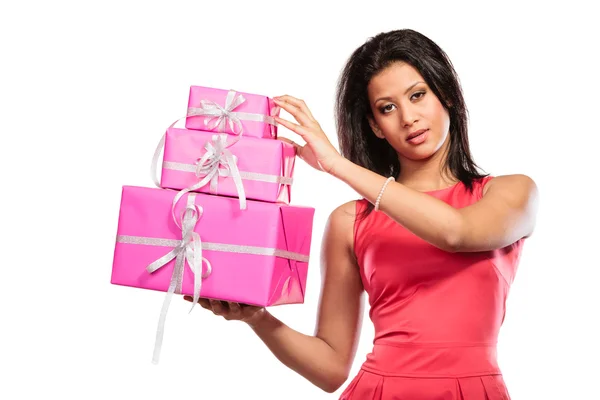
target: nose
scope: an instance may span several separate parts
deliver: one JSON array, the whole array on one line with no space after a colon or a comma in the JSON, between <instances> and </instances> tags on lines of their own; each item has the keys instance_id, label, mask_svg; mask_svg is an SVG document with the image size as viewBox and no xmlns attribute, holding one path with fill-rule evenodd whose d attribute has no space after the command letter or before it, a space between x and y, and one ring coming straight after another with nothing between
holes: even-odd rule
<instances>
[{"instance_id":1,"label":"nose","mask_svg":"<svg viewBox=\"0 0 600 400\"><path fill-rule=\"evenodd\" d=\"M411 105L407 105L403 107L399 113L398 112L401 124L405 127L409 127L413 125L414 123L418 121L418 119L416 111Z\"/></svg>"}]
</instances>

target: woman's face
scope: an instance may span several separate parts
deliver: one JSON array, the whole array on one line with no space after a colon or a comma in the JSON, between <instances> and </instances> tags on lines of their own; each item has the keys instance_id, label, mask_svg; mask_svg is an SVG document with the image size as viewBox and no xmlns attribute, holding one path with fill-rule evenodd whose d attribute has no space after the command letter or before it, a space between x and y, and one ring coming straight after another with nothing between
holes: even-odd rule
<instances>
[{"instance_id":1,"label":"woman's face","mask_svg":"<svg viewBox=\"0 0 600 400\"><path fill-rule=\"evenodd\" d=\"M371 108L374 118L369 120L372 129L379 138L387 140L399 155L400 159L420 160L428 158L434 154L446 143L449 133L450 119L448 113L439 100L416 69L407 63L395 62L371 79L368 86L368 95ZM410 135L422 129L426 130L424 134L410 140Z\"/></svg>"}]
</instances>

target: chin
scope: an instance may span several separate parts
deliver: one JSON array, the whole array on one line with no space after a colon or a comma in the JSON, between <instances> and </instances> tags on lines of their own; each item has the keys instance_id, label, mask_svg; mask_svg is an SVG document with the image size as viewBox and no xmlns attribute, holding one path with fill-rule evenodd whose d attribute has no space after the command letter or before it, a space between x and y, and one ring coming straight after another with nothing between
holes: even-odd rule
<instances>
[{"instance_id":1,"label":"chin","mask_svg":"<svg viewBox=\"0 0 600 400\"><path fill-rule=\"evenodd\" d=\"M405 158L416 161L427 159L433 156L437 151L430 146L424 146L414 149L406 149L400 154Z\"/></svg>"},{"instance_id":2,"label":"chin","mask_svg":"<svg viewBox=\"0 0 600 400\"><path fill-rule=\"evenodd\" d=\"M413 161L419 161L426 160L432 157L435 153L427 153L419 154L411 153L413 154L405 155L404 156L404 157Z\"/></svg>"}]
</instances>

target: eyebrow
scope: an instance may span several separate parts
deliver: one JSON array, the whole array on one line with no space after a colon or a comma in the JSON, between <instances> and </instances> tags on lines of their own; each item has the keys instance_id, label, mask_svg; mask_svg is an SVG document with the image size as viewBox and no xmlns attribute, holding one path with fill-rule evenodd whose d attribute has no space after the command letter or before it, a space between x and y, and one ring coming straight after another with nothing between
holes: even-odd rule
<instances>
[{"instance_id":1,"label":"eyebrow","mask_svg":"<svg viewBox=\"0 0 600 400\"><path fill-rule=\"evenodd\" d=\"M414 83L409 87L407 89L404 93L405 94L407 93L417 85L420 83L426 83L422 81L418 81ZM390 97L383 97L376 99L374 103L376 103L381 100L392 100L392 98Z\"/></svg>"}]
</instances>

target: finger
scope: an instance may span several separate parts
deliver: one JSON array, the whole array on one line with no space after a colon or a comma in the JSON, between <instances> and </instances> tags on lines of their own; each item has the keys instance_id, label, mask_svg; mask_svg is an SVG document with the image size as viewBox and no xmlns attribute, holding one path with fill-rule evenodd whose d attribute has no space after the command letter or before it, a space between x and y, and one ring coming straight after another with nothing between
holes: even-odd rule
<instances>
[{"instance_id":1,"label":"finger","mask_svg":"<svg viewBox=\"0 0 600 400\"><path fill-rule=\"evenodd\" d=\"M309 109L304 101L288 95L283 95L285 96L278 96L273 99L282 100L298 108L304 112L312 121L316 122L316 120Z\"/></svg>"},{"instance_id":2,"label":"finger","mask_svg":"<svg viewBox=\"0 0 600 400\"><path fill-rule=\"evenodd\" d=\"M316 121L307 115L304 110L293 104L288 102L282 101L277 99L273 99L276 104L286 111L291 115L301 124L307 126L312 126Z\"/></svg>"},{"instance_id":3,"label":"finger","mask_svg":"<svg viewBox=\"0 0 600 400\"><path fill-rule=\"evenodd\" d=\"M183 298L185 300L191 302L193 302L193 296L188 295L184 295ZM201 300L200 298L199 300Z\"/></svg>"},{"instance_id":4,"label":"finger","mask_svg":"<svg viewBox=\"0 0 600 400\"><path fill-rule=\"evenodd\" d=\"M292 140L288 138L279 136L278 138L277 136L277 140L279 140L286 143L290 144L296 147L296 146L300 146L297 143Z\"/></svg>"},{"instance_id":5,"label":"finger","mask_svg":"<svg viewBox=\"0 0 600 400\"><path fill-rule=\"evenodd\" d=\"M203 306L205 306L203 305L209 306L209 304L208 300L203 298L199 298L198 303ZM183 299L190 302L193 302L193 296L188 295L184 295Z\"/></svg>"},{"instance_id":6,"label":"finger","mask_svg":"<svg viewBox=\"0 0 600 400\"><path fill-rule=\"evenodd\" d=\"M228 302L230 313L233 317L236 317L240 315L241 313L241 308L239 304L235 302Z\"/></svg>"},{"instance_id":7,"label":"finger","mask_svg":"<svg viewBox=\"0 0 600 400\"><path fill-rule=\"evenodd\" d=\"M208 299L199 299L198 304L202 307L208 310L211 310L212 312L212 308Z\"/></svg>"},{"instance_id":8,"label":"finger","mask_svg":"<svg viewBox=\"0 0 600 400\"><path fill-rule=\"evenodd\" d=\"M209 302L212 310L215 315L221 315L224 311L220 301L211 299L210 298Z\"/></svg>"},{"instance_id":9,"label":"finger","mask_svg":"<svg viewBox=\"0 0 600 400\"><path fill-rule=\"evenodd\" d=\"M224 310L228 312L229 310L229 302L222 300L220 302L223 309Z\"/></svg>"},{"instance_id":10,"label":"finger","mask_svg":"<svg viewBox=\"0 0 600 400\"><path fill-rule=\"evenodd\" d=\"M279 136L278 138L277 136L277 140L287 143L293 146L298 150L304 147L301 145L294 141L288 138Z\"/></svg>"},{"instance_id":11,"label":"finger","mask_svg":"<svg viewBox=\"0 0 600 400\"><path fill-rule=\"evenodd\" d=\"M286 120L279 117L273 117L277 123L278 123L282 125L293 132L297 133L297 134L306 139L305 137L311 132L307 129L299 125Z\"/></svg>"}]
</instances>

